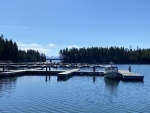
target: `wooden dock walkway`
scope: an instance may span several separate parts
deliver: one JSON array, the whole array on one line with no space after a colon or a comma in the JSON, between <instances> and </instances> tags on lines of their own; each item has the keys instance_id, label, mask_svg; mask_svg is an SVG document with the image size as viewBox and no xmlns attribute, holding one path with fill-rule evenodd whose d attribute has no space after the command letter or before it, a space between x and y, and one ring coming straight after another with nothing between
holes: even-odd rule
<instances>
[{"instance_id":1,"label":"wooden dock walkway","mask_svg":"<svg viewBox=\"0 0 150 113\"><path fill-rule=\"evenodd\" d=\"M64 72L58 73L58 77L60 78L64 78L68 77L74 72L76 72L80 70L78 69L71 69L73 70L68 70Z\"/></svg>"},{"instance_id":2,"label":"wooden dock walkway","mask_svg":"<svg viewBox=\"0 0 150 113\"><path fill-rule=\"evenodd\" d=\"M0 72L0 77L7 77L19 75L25 74L29 71L30 73L30 71L34 71L38 72L36 71L43 69L41 68L36 68L34 69L21 70L11 70L4 72Z\"/></svg>"},{"instance_id":3,"label":"wooden dock walkway","mask_svg":"<svg viewBox=\"0 0 150 113\"><path fill-rule=\"evenodd\" d=\"M76 76L85 76L83 75L88 76L92 75L97 76L104 76L104 71L95 71L97 72L89 71L79 71L72 73Z\"/></svg>"},{"instance_id":4,"label":"wooden dock walkway","mask_svg":"<svg viewBox=\"0 0 150 113\"><path fill-rule=\"evenodd\" d=\"M3 72L0 73L0 77L7 77L14 76L18 75L23 74L27 71L25 70L17 70L13 71Z\"/></svg>"},{"instance_id":5,"label":"wooden dock walkway","mask_svg":"<svg viewBox=\"0 0 150 113\"><path fill-rule=\"evenodd\" d=\"M79 76L77 75L81 76L84 75L82 76L88 75L86 76L91 75L95 75L93 76L97 75L100 76L98 75L103 75L106 73L103 71L95 71L93 67L90 68L93 68L93 71L79 71L79 68L72 69L68 68L71 70L50 70L50 67L52 66L48 65L41 65L45 67L46 67L46 71L43 71L40 65L39 68L30 69L28 68L24 70L6 70L3 72L0 72L0 77L7 77L19 75L27 75L25 74L30 75L53 75L63 78L70 77L72 75ZM133 81L138 80L143 81L144 77L143 75L138 74L131 72L130 72L127 70L119 70L119 71L122 76L122 80L129 80ZM105 67L101 65L97 65L97 67L103 68ZM3 65L0 67L2 68L5 66ZM35 66L33 67L37 67L39 66ZM3 69L1 70L3 71Z\"/></svg>"},{"instance_id":6,"label":"wooden dock walkway","mask_svg":"<svg viewBox=\"0 0 150 113\"><path fill-rule=\"evenodd\" d=\"M130 72L127 70L119 70L119 71L123 78L121 79L126 80L140 80L140 81L144 79L144 76L136 73Z\"/></svg>"}]
</instances>

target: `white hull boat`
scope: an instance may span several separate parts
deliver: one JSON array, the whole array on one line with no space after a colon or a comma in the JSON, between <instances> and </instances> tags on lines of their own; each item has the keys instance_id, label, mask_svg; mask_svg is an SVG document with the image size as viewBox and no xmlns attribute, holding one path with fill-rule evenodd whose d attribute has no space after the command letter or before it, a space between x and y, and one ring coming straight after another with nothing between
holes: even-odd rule
<instances>
[{"instance_id":1,"label":"white hull boat","mask_svg":"<svg viewBox=\"0 0 150 113\"><path fill-rule=\"evenodd\" d=\"M121 79L122 77L120 73L118 71L118 67L114 65L112 65L113 63L111 61L111 65L105 67L105 73L104 77L106 78L113 79Z\"/></svg>"}]
</instances>

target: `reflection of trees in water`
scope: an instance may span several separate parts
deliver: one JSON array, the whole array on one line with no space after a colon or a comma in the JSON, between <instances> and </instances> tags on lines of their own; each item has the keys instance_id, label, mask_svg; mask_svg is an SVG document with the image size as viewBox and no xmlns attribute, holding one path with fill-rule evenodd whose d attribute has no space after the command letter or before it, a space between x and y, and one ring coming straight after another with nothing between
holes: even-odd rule
<instances>
[{"instance_id":1,"label":"reflection of trees in water","mask_svg":"<svg viewBox=\"0 0 150 113\"><path fill-rule=\"evenodd\" d=\"M16 82L17 78L15 77L12 77L8 78L4 78L0 79L0 97L2 93L8 91L6 90L10 90L15 87Z\"/></svg>"}]
</instances>

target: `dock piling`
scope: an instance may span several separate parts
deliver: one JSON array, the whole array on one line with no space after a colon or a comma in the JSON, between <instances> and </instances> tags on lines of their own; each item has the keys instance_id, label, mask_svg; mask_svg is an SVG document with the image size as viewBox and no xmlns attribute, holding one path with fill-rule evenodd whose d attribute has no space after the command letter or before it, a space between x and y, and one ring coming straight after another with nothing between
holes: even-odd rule
<instances>
[{"instance_id":1,"label":"dock piling","mask_svg":"<svg viewBox=\"0 0 150 113\"><path fill-rule=\"evenodd\" d=\"M5 66L3 64L3 73L5 70Z\"/></svg>"},{"instance_id":2,"label":"dock piling","mask_svg":"<svg viewBox=\"0 0 150 113\"><path fill-rule=\"evenodd\" d=\"M93 72L95 72L95 66L93 66Z\"/></svg>"},{"instance_id":3,"label":"dock piling","mask_svg":"<svg viewBox=\"0 0 150 113\"><path fill-rule=\"evenodd\" d=\"M51 70L51 66L49 64L49 72Z\"/></svg>"},{"instance_id":4,"label":"dock piling","mask_svg":"<svg viewBox=\"0 0 150 113\"><path fill-rule=\"evenodd\" d=\"M47 70L47 64L46 66L46 72Z\"/></svg>"},{"instance_id":5,"label":"dock piling","mask_svg":"<svg viewBox=\"0 0 150 113\"><path fill-rule=\"evenodd\" d=\"M129 71L130 73L131 71L131 67L130 65L128 69Z\"/></svg>"}]
</instances>

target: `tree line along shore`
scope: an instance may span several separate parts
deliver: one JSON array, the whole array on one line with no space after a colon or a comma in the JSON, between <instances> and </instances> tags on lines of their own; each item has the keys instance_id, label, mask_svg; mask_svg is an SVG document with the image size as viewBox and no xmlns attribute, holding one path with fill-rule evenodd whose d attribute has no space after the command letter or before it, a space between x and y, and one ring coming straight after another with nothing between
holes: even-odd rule
<instances>
[{"instance_id":1,"label":"tree line along shore","mask_svg":"<svg viewBox=\"0 0 150 113\"><path fill-rule=\"evenodd\" d=\"M18 47L17 43L12 41L11 38L9 41L8 39L3 37L3 35L1 35L0 38L0 61L3 62L7 61L14 62L40 62L40 61L44 62L46 61L46 57L44 53L40 53L37 51L31 49L26 51L24 50L22 50L18 49Z\"/></svg>"},{"instance_id":2,"label":"tree line along shore","mask_svg":"<svg viewBox=\"0 0 150 113\"><path fill-rule=\"evenodd\" d=\"M106 48L100 47L93 47L87 48L83 47L85 48L70 48L72 49L67 48L60 50L59 55L60 53L60 57L64 59L64 62L69 62L76 63L74 62L85 63L89 63L98 64L96 63L105 64L105 63L107 64L111 61L112 61L117 64L150 64L150 49L142 49L137 47L136 49L132 49L132 47L128 48L120 47L104 47Z\"/></svg>"},{"instance_id":3,"label":"tree line along shore","mask_svg":"<svg viewBox=\"0 0 150 113\"><path fill-rule=\"evenodd\" d=\"M128 48L120 47L90 47L86 48L84 47L82 48L74 48L68 49L70 48L61 49L59 52L59 57L63 59L62 62L65 63L79 63L102 64L107 64L111 61L112 61L117 64L150 64L150 49L148 48L142 48L142 49L138 47L135 49L131 48L133 47ZM37 49L37 51L31 49L27 50L28 51L18 49L18 47L17 43L12 41L11 39L9 40L1 35L0 38L0 62L10 61L11 62L46 62L46 55L43 53L39 53Z\"/></svg>"}]
</instances>

